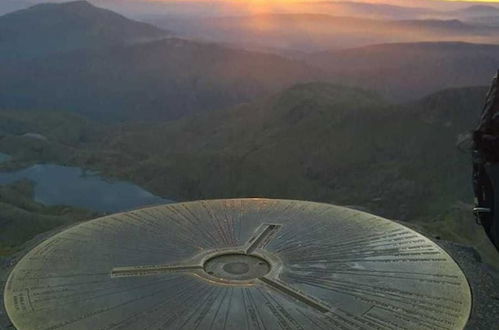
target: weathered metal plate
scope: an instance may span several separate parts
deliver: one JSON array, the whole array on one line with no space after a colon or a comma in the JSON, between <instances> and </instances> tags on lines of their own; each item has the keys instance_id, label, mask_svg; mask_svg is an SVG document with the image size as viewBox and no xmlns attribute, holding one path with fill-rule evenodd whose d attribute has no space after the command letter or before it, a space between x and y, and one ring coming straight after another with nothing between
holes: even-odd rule
<instances>
[{"instance_id":1,"label":"weathered metal plate","mask_svg":"<svg viewBox=\"0 0 499 330\"><path fill-rule=\"evenodd\" d=\"M460 329L464 327L470 313L471 295L466 279L456 263L440 248L428 239L397 223L355 210L319 203L279 200L253 199L234 199L172 204L108 216L81 224L58 234L36 247L21 260L10 275L5 290L6 307L13 324L19 329L278 329Z\"/></svg>"}]
</instances>

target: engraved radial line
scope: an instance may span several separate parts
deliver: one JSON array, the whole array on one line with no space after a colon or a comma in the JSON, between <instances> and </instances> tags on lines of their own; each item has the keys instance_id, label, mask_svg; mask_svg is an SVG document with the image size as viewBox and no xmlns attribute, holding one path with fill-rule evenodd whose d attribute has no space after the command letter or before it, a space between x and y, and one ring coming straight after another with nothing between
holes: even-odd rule
<instances>
[{"instance_id":1,"label":"engraved radial line","mask_svg":"<svg viewBox=\"0 0 499 330\"><path fill-rule=\"evenodd\" d=\"M247 291L248 299L252 309L255 313L255 318L259 329L264 328L262 329L266 329L265 325L262 319L262 317L259 310L258 311L258 306L255 301L255 299L252 294L250 290ZM261 328L260 326L261 324Z\"/></svg>"},{"instance_id":2,"label":"engraved radial line","mask_svg":"<svg viewBox=\"0 0 499 330\"><path fill-rule=\"evenodd\" d=\"M155 222L148 219L145 222L144 215L146 215L151 218L156 219L158 218L153 218L150 214L146 212L141 212L144 214L139 215L133 214L127 215L132 218L133 218L138 222L142 224L144 222L152 228L156 229L154 230L149 228L141 230L148 234L149 236L159 238L158 242L160 242L160 247L170 247L175 246L169 242L174 238L178 238L176 236L172 237L171 235L167 235L162 232L164 232L161 227Z\"/></svg>"},{"instance_id":3,"label":"engraved radial line","mask_svg":"<svg viewBox=\"0 0 499 330\"><path fill-rule=\"evenodd\" d=\"M170 208L170 212L165 212L165 210L162 211L162 216L168 219L179 228L183 230L183 232L188 233L187 237L194 245L199 244L203 241L207 243L207 246L213 246L213 239L210 237L207 238L205 233L199 230L195 223L182 214L175 208ZM195 230L195 232L192 231Z\"/></svg>"},{"instance_id":4,"label":"engraved radial line","mask_svg":"<svg viewBox=\"0 0 499 330\"><path fill-rule=\"evenodd\" d=\"M294 328L302 330L304 330L303 326L298 322L296 320L282 305L282 304L277 301L276 297L270 294L264 294L266 295L268 300L272 302L276 305L279 312L288 320L293 324Z\"/></svg>"},{"instance_id":5,"label":"engraved radial line","mask_svg":"<svg viewBox=\"0 0 499 330\"><path fill-rule=\"evenodd\" d=\"M199 326L207 316L209 313L211 309L217 300L221 300L219 298L222 294L223 291L225 296L227 288L222 290L215 290L214 293L207 297L206 301L198 314L196 319L194 321L194 329L197 329Z\"/></svg>"},{"instance_id":6,"label":"engraved radial line","mask_svg":"<svg viewBox=\"0 0 499 330\"><path fill-rule=\"evenodd\" d=\"M423 250L427 250L438 251L434 246L428 245L415 245L419 242L416 241L398 242L397 243L384 241L383 243L378 244L360 245L355 248L350 247L346 248L335 248L326 244L321 245L320 247L328 249L330 248L334 248L334 252L326 252L328 253L335 253L339 254L346 253L353 251L357 253L366 251L370 251L375 248L379 248L381 250L374 250L377 251L381 251L385 246L384 250L390 249L409 250L416 250L418 251ZM306 248L313 249L317 249L318 245L316 244L310 244ZM315 253L319 255L326 253L322 252L323 253Z\"/></svg>"},{"instance_id":7,"label":"engraved radial line","mask_svg":"<svg viewBox=\"0 0 499 330\"><path fill-rule=\"evenodd\" d=\"M229 289L226 289L224 294L223 298L219 300L218 306L214 315L211 321L209 329L212 329L215 321L216 321L216 317L217 318L221 308L225 301L225 299L227 295Z\"/></svg>"},{"instance_id":8,"label":"engraved radial line","mask_svg":"<svg viewBox=\"0 0 499 330\"><path fill-rule=\"evenodd\" d=\"M303 232L300 230L290 230L288 227L288 230L282 235L281 240L282 244L286 244L286 242L293 240L297 238L303 239L304 238ZM307 233L305 237L313 237L313 235L322 230L323 230L324 226L322 222L316 222L314 223L313 223L307 227ZM354 217L355 216L353 216L345 218L347 220ZM286 245L283 246L286 247Z\"/></svg>"},{"instance_id":9,"label":"engraved radial line","mask_svg":"<svg viewBox=\"0 0 499 330\"><path fill-rule=\"evenodd\" d=\"M167 321L165 322L161 319L154 323L154 330L155 329L162 329L169 326L177 323L177 321L186 323L190 321L195 314L199 305L199 309L203 304L204 300L198 298L206 295L210 296L214 289L212 288L206 287L203 289L199 290L199 296L195 295L191 295L183 300L179 299L178 303L181 306L185 306L177 315L173 314L173 315L166 313L167 317ZM188 318L184 321L181 317L186 314L189 314ZM189 305L188 302L193 299L194 297L194 301L192 305ZM194 307L194 311L191 313L189 307ZM184 325L175 327L178 329ZM163 323L160 325L156 326L157 323ZM153 328L151 324L148 328Z\"/></svg>"},{"instance_id":10,"label":"engraved radial line","mask_svg":"<svg viewBox=\"0 0 499 330\"><path fill-rule=\"evenodd\" d=\"M149 297L161 294L164 291L157 291L152 294L144 295L140 296L137 298L123 302L119 304L112 306L103 312L100 312L93 315L92 316L98 315L103 313L108 312L113 310L135 302L138 300ZM70 321L66 321L63 326L68 326L68 325L76 323L85 319L80 317L81 318L77 318Z\"/></svg>"},{"instance_id":11,"label":"engraved radial line","mask_svg":"<svg viewBox=\"0 0 499 330\"><path fill-rule=\"evenodd\" d=\"M246 322L246 330L250 330L250 323L248 315L249 312L248 305L246 302L246 295L244 291L246 289L242 288L240 289L242 301L244 308L244 319Z\"/></svg>"},{"instance_id":12,"label":"engraved radial line","mask_svg":"<svg viewBox=\"0 0 499 330\"><path fill-rule=\"evenodd\" d=\"M226 326L230 315L230 311L232 306L232 300L234 292L234 291L232 288L230 292L229 300L227 308L224 319L224 324L223 329L226 329Z\"/></svg>"},{"instance_id":13,"label":"engraved radial line","mask_svg":"<svg viewBox=\"0 0 499 330\"><path fill-rule=\"evenodd\" d=\"M227 246L231 246L230 232L229 232L224 224L224 221L220 221L221 219L215 214L220 213L215 211L214 213L212 209L205 204L202 204L202 205L211 218L215 221L211 222L213 223L217 231L218 235L221 239Z\"/></svg>"},{"instance_id":14,"label":"engraved radial line","mask_svg":"<svg viewBox=\"0 0 499 330\"><path fill-rule=\"evenodd\" d=\"M221 224L224 229L226 233L227 241L227 245L230 246L236 246L237 244L234 239L234 233L232 229L233 228L232 223L232 217L228 216L227 211L232 208L229 206L227 201L220 203L220 211L218 212Z\"/></svg>"},{"instance_id":15,"label":"engraved radial line","mask_svg":"<svg viewBox=\"0 0 499 330\"><path fill-rule=\"evenodd\" d=\"M241 225L243 214L243 202L241 201L239 202L238 217L238 226L237 241L239 242L241 238Z\"/></svg>"},{"instance_id":16,"label":"engraved radial line","mask_svg":"<svg viewBox=\"0 0 499 330\"><path fill-rule=\"evenodd\" d=\"M369 253L352 253L343 255L334 253L330 254L316 255L310 255L310 258L306 258L309 262L320 261L324 260L325 258L335 260L347 260L357 258L363 258L386 257L395 257L411 256L434 255L441 255L440 251L425 251L401 252L397 250L393 250L385 250L373 251Z\"/></svg>"},{"instance_id":17,"label":"engraved radial line","mask_svg":"<svg viewBox=\"0 0 499 330\"><path fill-rule=\"evenodd\" d=\"M280 229L280 225L270 224L268 224L262 232L256 236L253 236L248 242L247 246L245 250L246 254L250 254L256 249L265 247L269 242L269 241L276 232Z\"/></svg>"},{"instance_id":18,"label":"engraved radial line","mask_svg":"<svg viewBox=\"0 0 499 330\"><path fill-rule=\"evenodd\" d=\"M234 246L238 245L236 238L235 229L235 220L234 213L236 208L233 202L229 202L227 200L224 204L224 210L223 215L227 223L230 235L230 237L231 245ZM227 211L231 211L230 213Z\"/></svg>"},{"instance_id":19,"label":"engraved radial line","mask_svg":"<svg viewBox=\"0 0 499 330\"><path fill-rule=\"evenodd\" d=\"M146 315L156 311L163 307L168 307L169 302L170 304L170 299L165 300L167 301L163 301L152 306L147 309L133 314L117 323L115 323L107 329L109 330L121 327L126 324L127 325L131 325L131 324L140 320L138 316ZM191 285L183 288L177 294L176 292L176 296L184 292L188 292L189 289L196 287L195 283ZM151 307L155 307L151 310Z\"/></svg>"},{"instance_id":20,"label":"engraved radial line","mask_svg":"<svg viewBox=\"0 0 499 330\"><path fill-rule=\"evenodd\" d=\"M397 276L389 274L379 274L371 273L367 271L352 272L348 271L324 270L325 269L308 268L307 271L313 272L314 275L335 274L345 274L359 276L389 278L394 278L398 279L420 281L431 282L448 283L446 284L458 285L460 282L454 282L445 280L437 279L425 278L416 276L412 277L404 276ZM294 268L295 271L305 271L302 269Z\"/></svg>"},{"instance_id":21,"label":"engraved radial line","mask_svg":"<svg viewBox=\"0 0 499 330\"><path fill-rule=\"evenodd\" d=\"M169 280L163 280L153 283L149 283L145 285L135 286L127 289L113 290L117 288L113 288L104 290L95 290L91 291L83 292L83 297L74 294L65 296L59 296L48 299L38 300L37 303L42 303L41 306L43 307L36 307L37 311L48 311L60 309L60 308L57 304L61 304L81 303L81 302L90 300L94 301L97 299L127 292L134 290L138 290L140 292L145 288L152 287L162 282L166 282ZM57 305L56 303L50 303L49 299L50 300L54 300L55 298ZM134 299L136 300L143 299L140 297ZM91 294L86 296L85 294Z\"/></svg>"},{"instance_id":22,"label":"engraved radial line","mask_svg":"<svg viewBox=\"0 0 499 330\"><path fill-rule=\"evenodd\" d=\"M184 307L180 311L175 314L166 314L164 318L160 318L156 320L151 324L148 325L146 329L153 329L164 328L166 323L173 322L173 323L188 311L189 307L188 301L194 300L194 305L199 302L199 296L202 297L205 292L208 292L212 289L208 287L202 287L197 291L197 295L191 294L186 295L183 293L192 293L188 291L189 288L180 291L175 294L167 299L166 304L171 303L172 299L176 305ZM157 326L160 322L162 326Z\"/></svg>"},{"instance_id":23,"label":"engraved radial line","mask_svg":"<svg viewBox=\"0 0 499 330\"><path fill-rule=\"evenodd\" d=\"M106 242L100 242L93 239L92 240L92 236L80 235L76 236L79 238L88 238L88 242L78 240L67 236L73 236L75 235L70 235L70 233L69 233L64 236L61 236L59 239L63 240L67 240L79 242L83 243L92 242L93 247L94 246L98 246L104 243L106 247L118 247L123 250L135 251L140 252L146 252L162 254L164 253L164 248L158 248L142 247L137 244L138 248L131 248L123 247L123 246L119 244L118 240L116 238L116 243L112 243L108 241Z\"/></svg>"},{"instance_id":24,"label":"engraved radial line","mask_svg":"<svg viewBox=\"0 0 499 330\"><path fill-rule=\"evenodd\" d=\"M241 295L242 301L244 308L244 313L246 324L246 329L249 330L250 328L250 326L248 316L248 311L249 313L248 307L246 301L245 293L244 290L246 289L241 288L240 291L241 291Z\"/></svg>"},{"instance_id":25,"label":"engraved radial line","mask_svg":"<svg viewBox=\"0 0 499 330\"><path fill-rule=\"evenodd\" d=\"M225 236L217 218L213 213L209 212L210 220L208 223L216 229L216 232L221 239L227 244L227 240ZM201 220L198 215L193 212L190 208L184 206L184 211L188 214L194 219L201 225L207 222L202 220ZM209 235L215 243L219 241L216 236L217 235L212 235L210 231L199 229L200 230L205 233L208 233L208 237Z\"/></svg>"},{"instance_id":26,"label":"engraved radial line","mask_svg":"<svg viewBox=\"0 0 499 330\"><path fill-rule=\"evenodd\" d=\"M186 242L188 247L189 246L195 246L200 243L198 242L194 239L192 234L190 231L190 226L185 222L179 222L175 220L177 219L170 217L169 213L163 212L159 212L161 213L161 217L170 220L170 223L175 225L178 229L182 230L182 232L176 231L175 233L176 239L181 238L180 242Z\"/></svg>"},{"instance_id":27,"label":"engraved radial line","mask_svg":"<svg viewBox=\"0 0 499 330\"><path fill-rule=\"evenodd\" d=\"M323 288L336 288L340 290L342 289L349 292L362 294L385 299L391 297L390 301L402 303L406 302L407 296L411 296L418 295L411 292L403 292L399 294L394 293L387 288L367 285L356 285L356 283L348 282L336 281L314 280L310 280L306 282L302 280L297 280L303 283L307 283L314 286L319 286L321 283ZM420 307L430 306L434 306L442 309L451 310L451 312L445 312L450 316L454 317L458 316L452 313L452 306L444 305L428 301L433 297L425 297L426 300L419 298L412 298L412 304L422 306Z\"/></svg>"},{"instance_id":28,"label":"engraved radial line","mask_svg":"<svg viewBox=\"0 0 499 330\"><path fill-rule=\"evenodd\" d=\"M111 274L112 277L130 277L145 276L154 275L162 273L190 272L198 271L203 269L203 267L199 265L146 265L142 266L116 267L112 269Z\"/></svg>"},{"instance_id":29,"label":"engraved radial line","mask_svg":"<svg viewBox=\"0 0 499 330\"><path fill-rule=\"evenodd\" d=\"M410 310L391 304L387 303L383 306L388 306L401 313L403 312L404 316L426 323L431 326L441 328L441 325L430 322L429 320L436 322L444 322L445 320L436 319L427 314L425 314L422 312L418 312L415 310ZM362 300L366 298L362 295L362 291L353 289L346 287L337 287L322 285L316 283L311 281L303 281L301 282L313 286L326 289L337 292L350 295L350 296L355 297ZM380 301L374 300L375 303L380 304ZM376 305L376 307L380 308L384 305ZM386 309L392 311L394 310L388 309Z\"/></svg>"},{"instance_id":30,"label":"engraved radial line","mask_svg":"<svg viewBox=\"0 0 499 330\"><path fill-rule=\"evenodd\" d=\"M206 296L202 301L200 310L196 308L193 311L191 315L179 328L179 329L183 329L190 321L194 316L198 316L194 319L195 327L196 329L202 321L206 316L211 308L213 303L214 303L221 293L219 292L221 291L214 288L209 295Z\"/></svg>"},{"instance_id":31,"label":"engraved radial line","mask_svg":"<svg viewBox=\"0 0 499 330\"><path fill-rule=\"evenodd\" d=\"M316 299L306 295L295 289L280 281L272 279L265 277L263 277L258 279L270 287L280 292L301 302L323 313L326 313L330 311L330 308L321 302Z\"/></svg>"},{"instance_id":32,"label":"engraved radial line","mask_svg":"<svg viewBox=\"0 0 499 330\"><path fill-rule=\"evenodd\" d=\"M178 208L171 207L172 211L174 211L176 215L184 219L184 220L192 225L191 230L195 230L200 234L199 238L203 238L205 242L206 242L208 246L214 246L215 241L216 243L216 238L207 231L202 229L197 225L201 222L198 221L200 220L195 217L192 219L180 212ZM195 221L192 220L197 220L197 224ZM183 208L184 208L185 211L185 205Z\"/></svg>"}]
</instances>

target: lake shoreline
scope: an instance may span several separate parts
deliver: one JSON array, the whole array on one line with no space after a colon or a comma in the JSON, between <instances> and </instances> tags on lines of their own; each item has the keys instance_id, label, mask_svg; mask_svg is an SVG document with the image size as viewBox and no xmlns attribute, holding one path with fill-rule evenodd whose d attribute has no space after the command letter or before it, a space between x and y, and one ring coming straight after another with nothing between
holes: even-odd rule
<instances>
[{"instance_id":1,"label":"lake shoreline","mask_svg":"<svg viewBox=\"0 0 499 330\"><path fill-rule=\"evenodd\" d=\"M35 188L33 197L34 201L48 206L63 205L82 208L94 211L109 213L119 212L146 206L158 205L172 202L171 200L158 196L131 182L104 175L98 170L84 168L76 166L37 163L31 166L5 171L0 171L0 185L10 184L22 180L28 180L34 183ZM9 155L3 154L9 163L13 159Z\"/></svg>"}]
</instances>

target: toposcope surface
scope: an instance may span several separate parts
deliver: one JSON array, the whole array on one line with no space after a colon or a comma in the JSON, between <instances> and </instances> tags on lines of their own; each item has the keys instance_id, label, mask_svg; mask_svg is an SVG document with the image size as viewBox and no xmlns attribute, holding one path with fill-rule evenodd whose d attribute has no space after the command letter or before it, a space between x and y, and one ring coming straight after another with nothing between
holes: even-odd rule
<instances>
[{"instance_id":1,"label":"toposcope surface","mask_svg":"<svg viewBox=\"0 0 499 330\"><path fill-rule=\"evenodd\" d=\"M352 209L325 204L295 201L258 199L235 199L178 203L107 216L72 227L45 241L28 253L12 271L5 288L5 303L8 314L17 329L332 329L462 329L470 314L471 294L465 276L449 255L427 238L397 223Z\"/></svg>"}]
</instances>

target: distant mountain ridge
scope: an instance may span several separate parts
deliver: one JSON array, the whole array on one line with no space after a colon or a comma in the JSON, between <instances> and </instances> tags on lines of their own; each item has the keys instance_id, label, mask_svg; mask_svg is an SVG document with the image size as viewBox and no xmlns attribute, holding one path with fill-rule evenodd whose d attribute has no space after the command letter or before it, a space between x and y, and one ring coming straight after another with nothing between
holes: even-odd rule
<instances>
[{"instance_id":1,"label":"distant mountain ridge","mask_svg":"<svg viewBox=\"0 0 499 330\"><path fill-rule=\"evenodd\" d=\"M85 1L75 1L63 3L46 3L33 6L29 8L10 13L0 17L0 59L29 58L78 49L93 48L157 39L167 36L167 32L145 23L134 21L108 10L96 7Z\"/></svg>"},{"instance_id":2,"label":"distant mountain ridge","mask_svg":"<svg viewBox=\"0 0 499 330\"><path fill-rule=\"evenodd\" d=\"M95 119L118 120L166 120L180 117L198 111L207 111L235 105L279 90L300 81L315 80L314 71L305 64L273 55L239 50L214 44L194 42L175 38L169 38L158 41L90 50L81 50L28 61L14 61L0 68L0 91L0 108L52 109L71 110Z\"/></svg>"},{"instance_id":3,"label":"distant mountain ridge","mask_svg":"<svg viewBox=\"0 0 499 330\"><path fill-rule=\"evenodd\" d=\"M368 46L337 51L321 52L309 56L305 59L310 65L322 69L332 81L344 84L376 90L386 97L397 100L414 100L438 90L451 87L461 87L483 85L487 85L491 75L499 69L499 45L466 43L460 42L422 42L420 43L397 43Z\"/></svg>"},{"instance_id":4,"label":"distant mountain ridge","mask_svg":"<svg viewBox=\"0 0 499 330\"><path fill-rule=\"evenodd\" d=\"M499 8L493 6L487 5L472 5L472 6L461 9L452 12L457 13L478 16L485 16L483 15L494 16L499 15Z\"/></svg>"},{"instance_id":5,"label":"distant mountain ridge","mask_svg":"<svg viewBox=\"0 0 499 330\"><path fill-rule=\"evenodd\" d=\"M242 47L250 45L259 45L263 48L268 47L307 52L312 52L330 49L349 48L382 43L438 41L460 41L478 43L499 43L499 27L478 24L450 17L415 19L382 19L370 17L333 15L326 13L271 13L246 16L236 16L204 18L177 18L173 17L161 18L150 18L149 22L173 32L182 37L203 39L215 42L238 44Z\"/></svg>"},{"instance_id":6,"label":"distant mountain ridge","mask_svg":"<svg viewBox=\"0 0 499 330\"><path fill-rule=\"evenodd\" d=\"M4 0L0 1L0 16L18 10L24 9L32 5L29 1L17 0Z\"/></svg>"}]
</instances>

